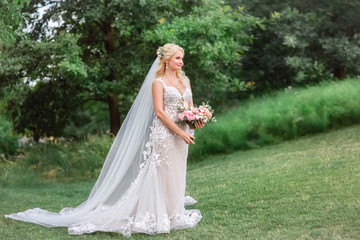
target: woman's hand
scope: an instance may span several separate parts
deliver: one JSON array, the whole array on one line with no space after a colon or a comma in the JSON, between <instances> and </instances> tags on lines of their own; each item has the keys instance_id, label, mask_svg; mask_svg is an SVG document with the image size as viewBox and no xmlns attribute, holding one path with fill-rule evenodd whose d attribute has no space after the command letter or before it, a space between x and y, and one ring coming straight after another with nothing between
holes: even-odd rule
<instances>
[{"instance_id":1,"label":"woman's hand","mask_svg":"<svg viewBox=\"0 0 360 240\"><path fill-rule=\"evenodd\" d=\"M184 141L187 144L195 144L194 141L191 140L195 140L195 137L192 135L184 131L182 131L179 135Z\"/></svg>"},{"instance_id":2,"label":"woman's hand","mask_svg":"<svg viewBox=\"0 0 360 240\"><path fill-rule=\"evenodd\" d=\"M204 127L205 124L204 123L202 120L197 120L195 123L195 127L198 129Z\"/></svg>"}]
</instances>

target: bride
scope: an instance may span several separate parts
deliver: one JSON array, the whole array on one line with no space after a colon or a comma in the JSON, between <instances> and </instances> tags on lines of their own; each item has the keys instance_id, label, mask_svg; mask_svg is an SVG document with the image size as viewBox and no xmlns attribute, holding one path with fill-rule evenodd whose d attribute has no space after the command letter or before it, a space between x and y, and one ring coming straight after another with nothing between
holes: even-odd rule
<instances>
[{"instance_id":1,"label":"bride","mask_svg":"<svg viewBox=\"0 0 360 240\"><path fill-rule=\"evenodd\" d=\"M87 200L75 208L64 208L58 214L38 208L32 209L22 212L5 215L5 217L38 224L48 227L67 227L69 234L76 235L98 231L117 232L129 237L134 233L144 233L148 234L169 233L171 229L181 229L195 227L202 217L199 210L186 210L183 206L192 204L196 202L192 197L185 197L186 173L186 165L188 150L188 144L194 144L195 137L191 135L188 126L175 123L178 113L177 107L181 101L185 106L193 104L191 88L189 80L181 69L183 64L184 51L180 46L173 44L166 44L157 50L157 57L146 77L143 84L114 141L105 161L101 172ZM197 122L195 128L203 128L204 122Z\"/></svg>"}]
</instances>

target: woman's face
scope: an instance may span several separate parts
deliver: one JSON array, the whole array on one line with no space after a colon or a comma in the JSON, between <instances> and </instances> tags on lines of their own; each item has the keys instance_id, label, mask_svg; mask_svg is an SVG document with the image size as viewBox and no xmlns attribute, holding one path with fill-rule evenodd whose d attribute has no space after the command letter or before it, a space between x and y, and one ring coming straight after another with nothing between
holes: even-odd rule
<instances>
[{"instance_id":1,"label":"woman's face","mask_svg":"<svg viewBox=\"0 0 360 240\"><path fill-rule=\"evenodd\" d=\"M174 54L168 61L168 65L169 69L174 70L181 70L181 69L183 65L183 52L180 50Z\"/></svg>"}]
</instances>

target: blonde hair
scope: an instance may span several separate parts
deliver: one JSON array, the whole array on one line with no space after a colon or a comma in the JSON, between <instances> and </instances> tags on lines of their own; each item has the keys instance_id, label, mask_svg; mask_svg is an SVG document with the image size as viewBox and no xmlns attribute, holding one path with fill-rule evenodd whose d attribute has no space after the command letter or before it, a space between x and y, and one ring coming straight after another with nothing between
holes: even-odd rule
<instances>
[{"instance_id":1,"label":"blonde hair","mask_svg":"<svg viewBox=\"0 0 360 240\"><path fill-rule=\"evenodd\" d=\"M156 71L156 76L154 77L158 78L162 77L165 73L166 61L170 59L174 54L180 50L184 55L184 50L178 45L170 43L168 43L163 46L158 48L157 51L157 56L158 56L160 60L158 69ZM181 70L177 70L176 73L177 77L179 78L181 82L184 86L188 86L187 77L186 79L185 72Z\"/></svg>"}]
</instances>

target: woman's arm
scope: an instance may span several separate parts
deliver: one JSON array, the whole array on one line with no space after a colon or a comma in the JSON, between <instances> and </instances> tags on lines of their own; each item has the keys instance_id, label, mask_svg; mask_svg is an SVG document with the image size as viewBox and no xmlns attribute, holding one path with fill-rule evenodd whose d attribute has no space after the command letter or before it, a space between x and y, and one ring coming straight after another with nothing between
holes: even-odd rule
<instances>
[{"instance_id":1,"label":"woman's arm","mask_svg":"<svg viewBox=\"0 0 360 240\"><path fill-rule=\"evenodd\" d=\"M164 111L163 108L163 92L164 88L162 84L158 81L154 81L152 85L152 91L154 107L155 113L159 119L163 122L164 125L177 134L188 144L196 144L191 140L194 139L196 138L190 134L189 134L177 126Z\"/></svg>"},{"instance_id":2,"label":"woman's arm","mask_svg":"<svg viewBox=\"0 0 360 240\"><path fill-rule=\"evenodd\" d=\"M192 91L189 78L187 77L186 76L186 80L189 88L191 92L192 92ZM187 104L190 106L194 106L193 102L193 98L191 96L191 99L189 103Z\"/></svg>"}]
</instances>

